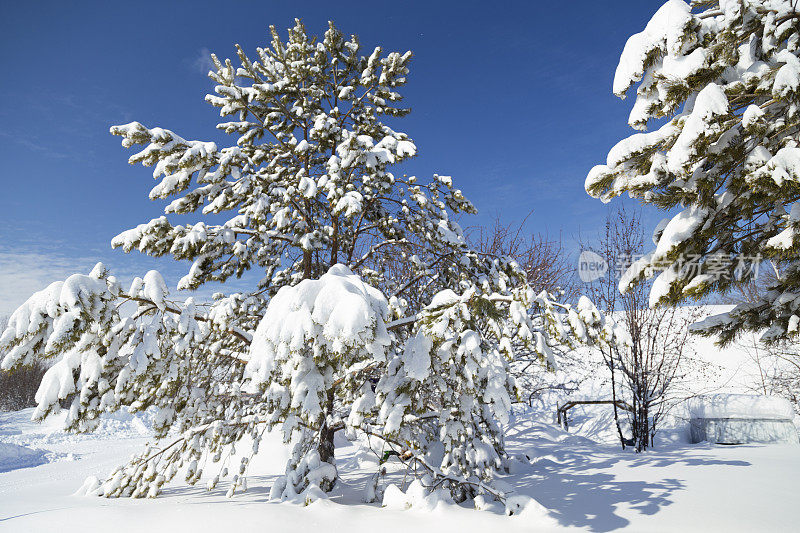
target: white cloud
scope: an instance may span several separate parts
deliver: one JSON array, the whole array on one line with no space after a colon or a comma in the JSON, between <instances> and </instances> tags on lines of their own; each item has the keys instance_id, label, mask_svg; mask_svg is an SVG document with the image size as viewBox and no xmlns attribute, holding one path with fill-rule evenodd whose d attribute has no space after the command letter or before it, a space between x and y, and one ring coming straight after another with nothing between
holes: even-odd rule
<instances>
[{"instance_id":1,"label":"white cloud","mask_svg":"<svg viewBox=\"0 0 800 533\"><path fill-rule=\"evenodd\" d=\"M199 50L198 54L191 64L191 67L198 72L205 75L211 70L215 70L215 67L211 59L211 53L209 49L204 47Z\"/></svg>"},{"instance_id":2,"label":"white cloud","mask_svg":"<svg viewBox=\"0 0 800 533\"><path fill-rule=\"evenodd\" d=\"M74 273L79 272L88 273L96 262L88 258L70 258L62 255L30 250L12 251L5 249L0 249L0 315L9 314L28 299L33 293L42 290L54 281L62 280Z\"/></svg>"},{"instance_id":3,"label":"white cloud","mask_svg":"<svg viewBox=\"0 0 800 533\"><path fill-rule=\"evenodd\" d=\"M179 291L175 290L178 279L188 271L188 264L175 262L168 259L154 259L138 254L123 254L111 251L106 254L89 255L71 257L50 246L38 246L30 243L12 248L0 247L0 316L9 315L29 298L32 294L45 288L52 282L63 280L75 273L88 274L98 261L102 261L117 278L126 290L134 276L143 276L149 269L157 269L162 273L171 289L170 300L181 301L192 295L197 301L209 301L213 292L220 291L228 293L252 288L256 284L254 276L248 276L248 280L233 280L225 286L213 284L196 291Z\"/></svg>"}]
</instances>

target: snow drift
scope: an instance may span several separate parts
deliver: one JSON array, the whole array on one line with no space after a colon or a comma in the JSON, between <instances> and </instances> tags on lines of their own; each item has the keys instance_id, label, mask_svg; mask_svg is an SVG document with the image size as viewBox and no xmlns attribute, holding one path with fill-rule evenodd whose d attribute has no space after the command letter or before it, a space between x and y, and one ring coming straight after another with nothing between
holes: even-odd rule
<instances>
[{"instance_id":1,"label":"snow drift","mask_svg":"<svg viewBox=\"0 0 800 533\"><path fill-rule=\"evenodd\" d=\"M31 449L26 447L6 442L0 442L0 472L7 472L13 470L41 465L47 462L44 451Z\"/></svg>"}]
</instances>

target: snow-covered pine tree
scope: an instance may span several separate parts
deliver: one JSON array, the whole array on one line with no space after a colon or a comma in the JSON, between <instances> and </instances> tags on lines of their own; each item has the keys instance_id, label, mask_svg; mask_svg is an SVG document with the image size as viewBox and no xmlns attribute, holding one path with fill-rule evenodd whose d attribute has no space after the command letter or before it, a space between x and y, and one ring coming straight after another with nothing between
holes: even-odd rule
<instances>
[{"instance_id":1,"label":"snow-covered pine tree","mask_svg":"<svg viewBox=\"0 0 800 533\"><path fill-rule=\"evenodd\" d=\"M157 436L163 440L119 468L95 492L107 496L154 496L182 467L187 480L194 484L211 464L220 469L209 485L232 472L231 494L244 484L249 457L235 446L248 435L255 455L264 431L279 427L293 451L285 477L272 488L276 497L331 490L337 480L333 436L338 431L367 431L386 440L428 409L443 409L437 432L410 431L397 455L419 457L438 441L451 453L443 465L453 492L501 464L504 453L497 427L514 393L505 369L512 354L509 338L544 349L561 338L551 338L552 325L565 323L562 334L588 330L576 313L541 296L540 328L525 311L533 302L522 273L511 260L481 256L469 248L452 214L476 212L448 177L435 175L424 183L394 175L389 168L417 153L412 140L382 122L408 114L397 91L405 84L411 52L382 54L379 47L364 58L356 37L346 39L332 24L319 42L297 21L284 43L273 28L271 49L258 49L255 62L237 46L240 67L212 56L216 69L208 74L217 84L207 101L235 119L218 125L236 141L223 149L213 142L189 141L170 131L134 123L110 128L127 146L144 145L129 161L155 167L152 200L173 197L163 216L118 235L111 243L126 250L193 261L177 288L193 289L252 271L262 276L250 292L218 295L208 304L173 301L159 272L151 271L125 289L100 264L87 276L77 274L36 294L14 313L0 339L4 369L42 358L57 358L38 391L36 418L44 418L63 401L71 401L66 426L75 431L91 431L101 413L126 407L135 410L158 407ZM453 375L445 380L399 364L409 354ZM174 226L166 217L173 214L206 214L206 221ZM493 454L478 453L472 441L492 444ZM407 399L388 385L393 379L408 389ZM414 395L415 379L433 386ZM133 314L119 311L125 301L137 304Z\"/></svg>"},{"instance_id":2,"label":"snow-covered pine tree","mask_svg":"<svg viewBox=\"0 0 800 533\"><path fill-rule=\"evenodd\" d=\"M719 334L722 342L729 342L739 331L767 329L763 340L769 341L797 333L800 315L800 263L797 258L800 232L800 148L798 144L800 109L799 14L791 0L692 1L669 0L656 12L644 30L627 39L614 79L613 92L622 98L638 83L628 123L635 129L645 130L650 122L662 120L662 125L650 132L634 134L611 149L606 164L593 167L586 180L586 191L605 201L624 193L662 209L681 208L680 212L658 225L653 236L655 248L630 268L620 283L621 290L656 271L661 271L651 287L650 304L671 303L724 291L746 280L761 258L770 260L780 273L776 281L758 302L738 306L729 313L708 319L696 329L707 334Z\"/></svg>"}]
</instances>

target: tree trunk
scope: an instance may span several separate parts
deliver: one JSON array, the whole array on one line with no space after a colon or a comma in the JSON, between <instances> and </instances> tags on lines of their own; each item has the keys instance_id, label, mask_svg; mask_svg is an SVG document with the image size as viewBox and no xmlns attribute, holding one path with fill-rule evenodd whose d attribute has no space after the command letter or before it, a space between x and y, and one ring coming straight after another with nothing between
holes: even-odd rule
<instances>
[{"instance_id":1,"label":"tree trunk","mask_svg":"<svg viewBox=\"0 0 800 533\"><path fill-rule=\"evenodd\" d=\"M609 365L611 376L612 395L614 419L621 445L623 450L625 450L625 440L620 425L616 394L615 374L615 370L613 356L613 352L610 350L609 357Z\"/></svg>"},{"instance_id":2,"label":"tree trunk","mask_svg":"<svg viewBox=\"0 0 800 533\"><path fill-rule=\"evenodd\" d=\"M644 451L648 448L650 436L649 419L649 410L646 402L639 400L635 413L634 422L635 420L635 436L636 452L639 453Z\"/></svg>"},{"instance_id":3,"label":"tree trunk","mask_svg":"<svg viewBox=\"0 0 800 533\"><path fill-rule=\"evenodd\" d=\"M335 467L335 451L334 438L336 430L330 427L328 422L333 412L334 400L333 388L328 393L325 410L326 414L319 431L319 442L317 450L321 461L329 463ZM335 480L329 486L319 487L325 492L330 492L335 484Z\"/></svg>"},{"instance_id":4,"label":"tree trunk","mask_svg":"<svg viewBox=\"0 0 800 533\"><path fill-rule=\"evenodd\" d=\"M320 440L318 448L318 451L321 461L330 463L331 464L335 464L335 455L334 438L335 430L331 429L325 421L320 430Z\"/></svg>"},{"instance_id":5,"label":"tree trunk","mask_svg":"<svg viewBox=\"0 0 800 533\"><path fill-rule=\"evenodd\" d=\"M612 373L612 392L613 410L615 423L618 435L622 449L625 450L625 439L620 426L618 408L616 401L616 388L614 382L613 371Z\"/></svg>"},{"instance_id":6,"label":"tree trunk","mask_svg":"<svg viewBox=\"0 0 800 533\"><path fill-rule=\"evenodd\" d=\"M304 251L303 256L303 260L302 264L303 268L303 279L310 279L312 276L312 251Z\"/></svg>"}]
</instances>

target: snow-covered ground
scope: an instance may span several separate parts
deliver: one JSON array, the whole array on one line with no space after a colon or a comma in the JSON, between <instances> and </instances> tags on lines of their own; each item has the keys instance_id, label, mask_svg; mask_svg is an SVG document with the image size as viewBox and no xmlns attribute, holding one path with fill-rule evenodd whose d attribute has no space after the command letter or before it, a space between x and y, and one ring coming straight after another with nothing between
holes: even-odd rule
<instances>
[{"instance_id":1,"label":"snow-covered ground","mask_svg":"<svg viewBox=\"0 0 800 533\"><path fill-rule=\"evenodd\" d=\"M641 455L618 449L610 408L606 406L576 406L570 413L570 433L553 424L555 406L565 399L562 393L543 395L533 408L516 406L507 431L507 447L513 458L511 473L500 480L507 490L534 498L541 506L532 503L518 516L505 516L501 505L484 504L485 510L474 510L470 504L421 501L399 471L387 477L408 493L394 492L388 508L362 502L366 485L377 468L376 456L337 435L337 460L343 479L329 499L303 505L268 501L273 480L283 472L288 453L277 434L266 438L248 473L248 490L226 499L227 482L207 492L204 480L190 487L178 478L155 500L108 499L75 495L90 475L102 479L150 441L152 413L107 416L92 435L70 435L60 430L63 414L40 424L29 422L33 409L0 414L0 531L41 531L56 528L60 531L216 531L234 527L237 531L298 530L407 532L435 528L439 531L557 531L567 529L594 531L799 531L800 519L795 506L800 499L800 445L743 445L689 444L686 413L677 408L657 436L657 447ZM693 393L753 393L758 383L758 370L751 354L740 346L719 350L710 340L694 338L692 344L701 366L695 366L683 385ZM572 397L602 397L607 385L591 354L586 354L585 366L591 376Z\"/></svg>"},{"instance_id":2,"label":"snow-covered ground","mask_svg":"<svg viewBox=\"0 0 800 533\"><path fill-rule=\"evenodd\" d=\"M282 470L287 455L277 436L267 442L251 468L248 491L227 499L224 482L209 493L201 483L193 487L177 481L155 500L108 499L74 495L88 476L102 477L148 442L148 416L118 416L105 420L96 434L76 436L60 432L57 418L43 426L29 422L30 410L0 414L0 442L40 451L35 462L22 461L0 473L0 530L25 532L55 529L62 531L216 531L233 526L238 531L283 529L341 531L411 531L434 526L440 531L514 531L575 529L602 532L625 528L635 531L797 531L798 525L797 505L800 474L800 445L743 446L687 445L679 438L664 438L656 450L637 455L580 435L594 427L586 417L575 415L576 433L567 433L547 421L544 413L516 409L508 434L509 451L513 455L512 472L501 480L516 492L531 496L546 508L546 512L531 511L507 518L495 509L480 511L442 502L434 508L386 509L362 502L363 489L375 466L374 460L341 438L337 455L344 481L329 500L318 501L308 506L267 501L271 483Z\"/></svg>"}]
</instances>

